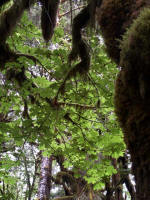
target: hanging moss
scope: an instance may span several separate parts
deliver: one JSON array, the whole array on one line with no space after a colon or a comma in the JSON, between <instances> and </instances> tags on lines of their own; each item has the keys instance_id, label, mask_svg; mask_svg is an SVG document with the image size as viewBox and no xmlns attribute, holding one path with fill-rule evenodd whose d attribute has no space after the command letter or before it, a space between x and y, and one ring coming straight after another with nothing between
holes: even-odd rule
<instances>
[{"instance_id":1,"label":"hanging moss","mask_svg":"<svg viewBox=\"0 0 150 200\"><path fill-rule=\"evenodd\" d=\"M69 56L69 61L71 64L71 61L75 60L79 57L81 61L70 69L70 70L66 76L64 83L65 83L66 80L74 76L78 73L81 75L82 75L86 74L89 70L90 66L90 52L89 47L82 37L82 29L86 27L89 24L93 26L95 22L95 17L96 7L98 7L101 5L102 1L103 0L90 0L88 5L78 13L78 15L73 19L72 32L72 49Z\"/></svg>"},{"instance_id":2,"label":"hanging moss","mask_svg":"<svg viewBox=\"0 0 150 200\"><path fill-rule=\"evenodd\" d=\"M0 44L5 43L8 37L11 35L20 19L22 16L25 10L29 8L34 2L35 4L35 0L23 0L21 1L14 1L13 5L9 8L2 12L0 16Z\"/></svg>"},{"instance_id":3,"label":"hanging moss","mask_svg":"<svg viewBox=\"0 0 150 200\"><path fill-rule=\"evenodd\" d=\"M41 22L42 34L45 41L47 42L52 38L54 31L55 25L56 27L56 22L58 10L58 8L60 0L41 0L42 6L41 18Z\"/></svg>"},{"instance_id":4,"label":"hanging moss","mask_svg":"<svg viewBox=\"0 0 150 200\"><path fill-rule=\"evenodd\" d=\"M81 30L85 27L86 27L90 19L90 4L86 7L74 18L72 28L72 50L70 53L69 58L69 62L70 62L77 59L79 55L81 62L76 65L72 68L71 68L66 77L66 80L74 76L79 72L80 75L82 75L88 72L90 65L90 59L89 48L85 41L84 41L82 37Z\"/></svg>"}]
</instances>

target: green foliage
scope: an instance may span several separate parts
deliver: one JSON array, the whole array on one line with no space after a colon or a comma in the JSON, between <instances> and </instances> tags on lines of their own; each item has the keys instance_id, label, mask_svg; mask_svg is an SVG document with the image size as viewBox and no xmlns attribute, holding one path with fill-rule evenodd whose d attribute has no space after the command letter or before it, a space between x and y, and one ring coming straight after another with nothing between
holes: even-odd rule
<instances>
[{"instance_id":1,"label":"green foliage","mask_svg":"<svg viewBox=\"0 0 150 200\"><path fill-rule=\"evenodd\" d=\"M3 146L9 150L9 144L12 143L15 148L23 148L26 143L36 143L39 149L43 151L43 156L56 155L63 155L65 158L64 166L67 168L72 168L77 176L79 176L79 170L85 172L84 178L89 184L93 184L95 189L98 190L104 187L107 178L117 171L111 165L111 158L117 158L122 155L125 149L122 133L118 127L114 113L113 99L114 85L115 78L118 71L115 66L108 58L105 53L103 44L100 44L100 38L96 36L92 36L90 40L92 51L92 56L91 69L87 77L83 77L77 76L66 82L65 89L62 94L58 92L66 74L70 67L67 61L68 53L70 49L69 36L65 35L62 27L56 28L52 42L53 46L51 49L47 48L41 38L41 33L37 27L30 21L25 13L20 24L14 34L9 38L8 42L12 49L25 54L29 54L37 58L36 63L31 59L24 56L18 59L18 63L8 63L7 67L19 70L24 67L26 72L27 80L23 82L21 86L15 81L7 81L1 84L0 93L1 105L0 112L10 120L0 122L0 132L1 154L3 154ZM7 182L5 174L15 165L20 165L20 162L15 163L11 157L6 156L2 162L1 160L0 173L2 170L1 179ZM28 114L25 117L25 100L27 104ZM33 103L30 96L34 96L35 100ZM58 97L56 102L54 100ZM2 72L5 74L5 70Z\"/></svg>"}]
</instances>

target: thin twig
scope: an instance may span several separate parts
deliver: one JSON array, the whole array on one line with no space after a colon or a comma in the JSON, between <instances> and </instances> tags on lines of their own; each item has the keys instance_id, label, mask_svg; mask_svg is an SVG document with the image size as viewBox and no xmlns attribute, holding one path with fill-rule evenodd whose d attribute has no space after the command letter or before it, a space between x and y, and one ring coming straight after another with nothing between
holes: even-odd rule
<instances>
[{"instance_id":1,"label":"thin twig","mask_svg":"<svg viewBox=\"0 0 150 200\"><path fill-rule=\"evenodd\" d=\"M71 12L71 10L68 11L60 15L59 14L59 18L63 17ZM72 9L72 12L76 10L84 8L86 6L82 6Z\"/></svg>"},{"instance_id":2,"label":"thin twig","mask_svg":"<svg viewBox=\"0 0 150 200\"><path fill-rule=\"evenodd\" d=\"M36 63L39 63L45 70L49 75L51 75L49 71L47 69L39 60L40 59L38 59L34 56L28 54L18 53L15 55L18 57L23 57L23 56L27 58L32 60L35 64L36 66Z\"/></svg>"},{"instance_id":3,"label":"thin twig","mask_svg":"<svg viewBox=\"0 0 150 200\"><path fill-rule=\"evenodd\" d=\"M59 105L62 106L71 106L82 109L88 110L88 109L92 110L96 110L96 107L92 105L88 105L75 103L71 103L61 102L57 102L58 107Z\"/></svg>"}]
</instances>

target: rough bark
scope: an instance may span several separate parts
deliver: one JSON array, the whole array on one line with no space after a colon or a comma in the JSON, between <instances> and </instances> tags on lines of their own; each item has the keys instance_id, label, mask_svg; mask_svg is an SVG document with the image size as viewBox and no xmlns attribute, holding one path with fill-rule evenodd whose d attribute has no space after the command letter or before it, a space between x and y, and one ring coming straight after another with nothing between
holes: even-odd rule
<instances>
[{"instance_id":1,"label":"rough bark","mask_svg":"<svg viewBox=\"0 0 150 200\"><path fill-rule=\"evenodd\" d=\"M116 188L114 196L115 196L115 200L124 200L123 195L123 191L122 184L119 184L117 188L116 185L117 187L117 185L120 181L121 180L120 173L115 173L117 174L112 175L112 186ZM112 159L112 164L117 171L117 160L116 159Z\"/></svg>"},{"instance_id":2,"label":"rough bark","mask_svg":"<svg viewBox=\"0 0 150 200\"><path fill-rule=\"evenodd\" d=\"M124 138L131 155L131 160L133 164L133 172L135 176L136 186L136 200L148 200L150 197L150 161L149 157L150 153L150 102L150 49L150 42L149 38L150 32L150 8L148 8L143 10L137 20L135 20L133 24L127 33L124 37L121 47L121 60L120 64L122 68L119 74L116 82L115 101L116 112L121 126L124 132Z\"/></svg>"},{"instance_id":3,"label":"rough bark","mask_svg":"<svg viewBox=\"0 0 150 200\"><path fill-rule=\"evenodd\" d=\"M101 32L103 36L106 46L106 51L109 57L118 64L119 64L120 60L120 41L127 28L129 28L132 23L134 19L136 19L142 9L150 5L150 2L147 0L128 0L124 1L120 0L106 0L108 1L103 0L101 6L96 8L97 19L101 29Z\"/></svg>"},{"instance_id":4,"label":"rough bark","mask_svg":"<svg viewBox=\"0 0 150 200\"><path fill-rule=\"evenodd\" d=\"M52 167L52 163L53 157L51 156L50 158L46 157L42 157L41 166L40 179L38 191L38 200L49 200L50 198L51 183L51 179L52 173L51 175Z\"/></svg>"}]
</instances>

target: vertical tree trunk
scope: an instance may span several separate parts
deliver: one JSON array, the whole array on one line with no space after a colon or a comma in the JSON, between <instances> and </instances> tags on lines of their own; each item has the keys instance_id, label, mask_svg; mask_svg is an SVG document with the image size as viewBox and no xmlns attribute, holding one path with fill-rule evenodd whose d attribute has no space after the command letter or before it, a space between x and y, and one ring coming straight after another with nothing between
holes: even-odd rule
<instances>
[{"instance_id":1,"label":"vertical tree trunk","mask_svg":"<svg viewBox=\"0 0 150 200\"><path fill-rule=\"evenodd\" d=\"M136 200L146 200L150 199L150 38L149 40L150 32L150 9L145 9L141 14L137 20L136 19L126 35L122 44L121 59L120 64L122 68L119 74L116 82L115 101L116 112L122 128L124 133L124 138L131 155L131 160L133 164L133 172L135 176L136 186Z\"/></svg>"},{"instance_id":2,"label":"vertical tree trunk","mask_svg":"<svg viewBox=\"0 0 150 200\"><path fill-rule=\"evenodd\" d=\"M121 72L116 83L118 88L116 90L116 94L117 101L119 100L121 105L117 108L120 108L120 113L122 110L122 116L124 116L124 118L119 118L122 122L121 124L124 131L124 133L125 141L130 151L132 163L133 163L133 172L135 176L136 188L136 199L139 200L147 200L150 196L150 161L149 157L150 153L150 112L149 104L146 104L135 101L131 99L129 100L128 88L124 86L122 80L120 79L120 75L124 72L122 70ZM125 95L126 98L122 99L122 95ZM126 119L125 117L126 114Z\"/></svg>"},{"instance_id":3,"label":"vertical tree trunk","mask_svg":"<svg viewBox=\"0 0 150 200\"><path fill-rule=\"evenodd\" d=\"M123 195L123 189L121 184L116 188L115 192L114 197L115 195L115 200L124 200ZM117 187L115 186L120 182L121 178L119 173L115 173L117 174L112 175L112 183L113 187ZM112 164L117 171L117 160L112 158Z\"/></svg>"},{"instance_id":4,"label":"vertical tree trunk","mask_svg":"<svg viewBox=\"0 0 150 200\"><path fill-rule=\"evenodd\" d=\"M52 165L52 161L53 159L51 155L48 159L48 157L42 157L41 166L40 179L38 191L38 200L49 200L50 198L51 183L51 179Z\"/></svg>"}]
</instances>

